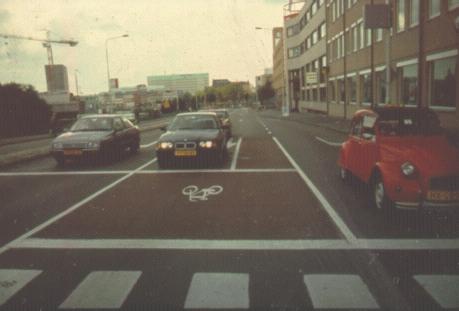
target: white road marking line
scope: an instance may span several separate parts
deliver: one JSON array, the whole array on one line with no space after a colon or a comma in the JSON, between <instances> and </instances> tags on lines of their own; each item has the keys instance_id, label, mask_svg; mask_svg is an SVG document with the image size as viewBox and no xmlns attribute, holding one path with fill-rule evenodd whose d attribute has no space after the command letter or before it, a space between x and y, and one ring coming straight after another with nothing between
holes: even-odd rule
<instances>
[{"instance_id":1,"label":"white road marking line","mask_svg":"<svg viewBox=\"0 0 459 311\"><path fill-rule=\"evenodd\" d=\"M15 294L42 272L39 270L27 270L5 269L0 269L0 307L5 303Z\"/></svg>"},{"instance_id":2,"label":"white road marking line","mask_svg":"<svg viewBox=\"0 0 459 311\"><path fill-rule=\"evenodd\" d=\"M270 135L272 135L272 132L268 130L268 132L266 132Z\"/></svg>"},{"instance_id":3,"label":"white road marking line","mask_svg":"<svg viewBox=\"0 0 459 311\"><path fill-rule=\"evenodd\" d=\"M28 231L22 235L6 244L0 248L0 255L6 251L10 248L12 244L19 242L31 236L41 230L45 228L56 221L71 213L83 205L97 197L135 174L135 172L139 171L148 166L156 162L158 158L154 158L154 159L148 162L106 186L72 206L60 213L52 217L43 223Z\"/></svg>"},{"instance_id":4,"label":"white road marking line","mask_svg":"<svg viewBox=\"0 0 459 311\"><path fill-rule=\"evenodd\" d=\"M344 143L330 142L322 138L316 136L315 138L319 141L320 141L330 146L337 147L343 146L341 145Z\"/></svg>"},{"instance_id":5,"label":"white road marking line","mask_svg":"<svg viewBox=\"0 0 459 311\"><path fill-rule=\"evenodd\" d=\"M352 243L356 241L356 237L334 209L333 208L328 201L319 190L312 182L307 176L296 162L277 139L275 136L273 139L288 159L292 165L297 171L304 181L309 188L320 202L323 207L343 235L347 240L347 241Z\"/></svg>"},{"instance_id":6,"label":"white road marking line","mask_svg":"<svg viewBox=\"0 0 459 311\"><path fill-rule=\"evenodd\" d=\"M459 239L422 239L418 240L414 239L390 239L386 240L370 239L357 239L354 244L342 239L316 239L304 240L300 239L292 240L221 240L187 239L62 239L28 238L11 244L9 248L18 249L92 249L129 250L144 249L148 250L163 249L194 250L459 250Z\"/></svg>"},{"instance_id":7,"label":"white road marking line","mask_svg":"<svg viewBox=\"0 0 459 311\"><path fill-rule=\"evenodd\" d=\"M313 274L311 275L304 275L304 282L311 298L314 308L319 309L378 309L379 306L371 294L366 285L358 275L341 275L337 274L333 275L319 274Z\"/></svg>"},{"instance_id":8,"label":"white road marking line","mask_svg":"<svg viewBox=\"0 0 459 311\"><path fill-rule=\"evenodd\" d=\"M237 143L235 143L233 137L231 137L229 141L227 143L227 149L231 149L233 147L237 145Z\"/></svg>"},{"instance_id":9,"label":"white road marking line","mask_svg":"<svg viewBox=\"0 0 459 311\"><path fill-rule=\"evenodd\" d=\"M239 154L241 144L242 140L242 137L240 137L237 143L235 151L233 157L231 165L231 170L236 170L237 161Z\"/></svg>"},{"instance_id":10,"label":"white road marking line","mask_svg":"<svg viewBox=\"0 0 459 311\"><path fill-rule=\"evenodd\" d=\"M228 169L199 169L179 170L181 169L173 170L144 170L134 172L135 175L142 174L155 174L198 173L256 173L289 172L296 172L296 169L286 168L275 168L269 169L238 169L234 170ZM73 171L51 172L22 172L0 173L0 177L10 177L33 176L55 176L78 175L122 175L131 173L133 171L123 170L121 171Z\"/></svg>"},{"instance_id":11,"label":"white road marking line","mask_svg":"<svg viewBox=\"0 0 459 311\"><path fill-rule=\"evenodd\" d=\"M186 298L184 308L189 309L249 309L249 274L229 273L194 273Z\"/></svg>"},{"instance_id":12,"label":"white road marking line","mask_svg":"<svg viewBox=\"0 0 459 311\"><path fill-rule=\"evenodd\" d=\"M142 145L140 145L140 148L148 148L156 144L158 142L156 141L146 144Z\"/></svg>"},{"instance_id":13,"label":"white road marking line","mask_svg":"<svg viewBox=\"0 0 459 311\"><path fill-rule=\"evenodd\" d=\"M414 278L432 297L442 308L455 309L459 309L459 275L415 275Z\"/></svg>"},{"instance_id":14,"label":"white road marking line","mask_svg":"<svg viewBox=\"0 0 459 311\"><path fill-rule=\"evenodd\" d=\"M136 283L141 274L141 271L96 271L89 274L60 306L59 308L74 309L94 309L102 308L111 309L120 308Z\"/></svg>"}]
</instances>

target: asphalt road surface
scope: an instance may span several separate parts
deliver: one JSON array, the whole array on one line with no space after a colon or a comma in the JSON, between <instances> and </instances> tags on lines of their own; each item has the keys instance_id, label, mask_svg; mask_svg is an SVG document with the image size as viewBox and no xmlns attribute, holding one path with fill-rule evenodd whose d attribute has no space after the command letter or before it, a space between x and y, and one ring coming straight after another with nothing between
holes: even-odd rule
<instances>
[{"instance_id":1,"label":"asphalt road surface","mask_svg":"<svg viewBox=\"0 0 459 311\"><path fill-rule=\"evenodd\" d=\"M234 138L228 144L229 157L223 167L197 168L181 167L174 170L158 170L153 144L162 133L158 130L141 133L141 151L134 156L126 155L117 161L96 165L76 163L58 169L52 158L42 158L1 169L0 178L0 310L85 310L92 309L139 310L221 309L228 310L430 310L459 309L459 214L421 214L401 212L391 216L380 214L369 206L366 187L356 182L344 184L339 180L336 162L339 143L345 139L343 134L303 123L284 120L243 108L231 112Z\"/></svg>"}]
</instances>

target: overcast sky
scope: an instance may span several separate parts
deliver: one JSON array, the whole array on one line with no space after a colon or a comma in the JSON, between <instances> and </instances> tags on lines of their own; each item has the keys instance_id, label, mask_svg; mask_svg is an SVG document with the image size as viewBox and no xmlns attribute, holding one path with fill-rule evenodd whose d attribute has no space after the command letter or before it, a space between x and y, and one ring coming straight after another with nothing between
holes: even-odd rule
<instances>
[{"instance_id":1,"label":"overcast sky","mask_svg":"<svg viewBox=\"0 0 459 311\"><path fill-rule=\"evenodd\" d=\"M80 93L93 94L107 89L106 75L105 38L127 33L130 37L108 41L110 76L119 78L120 86L132 86L145 83L147 75L208 72L211 79L249 80L254 84L254 76L263 73L264 67L272 67L272 47L270 30L255 30L255 26L270 28L282 25L282 7L288 0L89 0L0 0L0 34L14 34L43 38L47 35L43 29L50 29L52 39L74 39L80 42L76 47L53 44L54 63L67 65L71 92L75 91L74 73L77 68ZM14 82L30 84L40 91L46 91L44 66L47 62L46 49L38 42L0 38L0 83Z\"/></svg>"}]
</instances>

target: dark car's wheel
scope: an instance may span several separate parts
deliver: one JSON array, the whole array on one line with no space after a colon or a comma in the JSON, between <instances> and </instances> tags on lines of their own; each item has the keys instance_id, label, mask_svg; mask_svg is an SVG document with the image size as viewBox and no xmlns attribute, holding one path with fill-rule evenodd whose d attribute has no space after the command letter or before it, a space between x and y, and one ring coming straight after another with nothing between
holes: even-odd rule
<instances>
[{"instance_id":1,"label":"dark car's wheel","mask_svg":"<svg viewBox=\"0 0 459 311\"><path fill-rule=\"evenodd\" d=\"M393 209L393 203L387 196L385 186L383 181L380 175L378 173L373 179L372 185L371 190L372 188L372 202L374 207L378 210L384 212L391 212Z\"/></svg>"},{"instance_id":2,"label":"dark car's wheel","mask_svg":"<svg viewBox=\"0 0 459 311\"><path fill-rule=\"evenodd\" d=\"M340 167L339 175L341 180L344 182L348 182L350 178L350 174L349 170L343 167Z\"/></svg>"},{"instance_id":3,"label":"dark car's wheel","mask_svg":"<svg viewBox=\"0 0 459 311\"><path fill-rule=\"evenodd\" d=\"M139 150L140 146L140 145L139 141L138 141L131 143L131 145L129 146L129 150L131 154L137 154Z\"/></svg>"}]
</instances>

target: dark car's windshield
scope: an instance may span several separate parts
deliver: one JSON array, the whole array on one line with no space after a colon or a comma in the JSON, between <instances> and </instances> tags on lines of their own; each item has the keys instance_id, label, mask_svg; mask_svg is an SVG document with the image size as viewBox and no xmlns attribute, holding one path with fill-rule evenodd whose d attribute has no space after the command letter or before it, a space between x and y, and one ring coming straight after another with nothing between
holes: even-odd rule
<instances>
[{"instance_id":1,"label":"dark car's windshield","mask_svg":"<svg viewBox=\"0 0 459 311\"><path fill-rule=\"evenodd\" d=\"M215 118L210 115L183 115L181 116L177 116L172 122L168 130L176 131L177 130L191 130L214 129L218 128Z\"/></svg>"},{"instance_id":2,"label":"dark car's windshield","mask_svg":"<svg viewBox=\"0 0 459 311\"><path fill-rule=\"evenodd\" d=\"M382 135L387 136L421 135L438 135L443 132L437 117L433 112L426 110L422 110L418 111L414 110L396 110L392 111L388 111L380 112L378 122L379 131Z\"/></svg>"},{"instance_id":3,"label":"dark car's windshield","mask_svg":"<svg viewBox=\"0 0 459 311\"><path fill-rule=\"evenodd\" d=\"M102 117L104 118L98 117L94 118L84 118L77 121L75 123L71 128L70 131L74 132L81 131L111 131L112 129L112 119L110 118Z\"/></svg>"}]
</instances>

